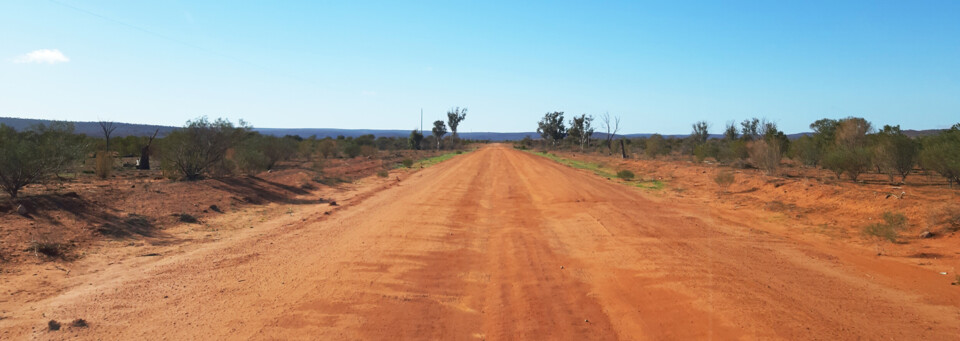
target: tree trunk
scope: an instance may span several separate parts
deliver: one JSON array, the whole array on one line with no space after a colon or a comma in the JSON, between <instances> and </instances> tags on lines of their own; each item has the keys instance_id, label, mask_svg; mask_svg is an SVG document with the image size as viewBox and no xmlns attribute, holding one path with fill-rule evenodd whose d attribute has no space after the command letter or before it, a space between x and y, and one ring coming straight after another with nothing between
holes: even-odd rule
<instances>
[{"instance_id":1,"label":"tree trunk","mask_svg":"<svg viewBox=\"0 0 960 341\"><path fill-rule=\"evenodd\" d=\"M148 141L147 145L141 148L141 155L138 161L137 169L142 170L150 170L150 149L152 142L155 138L159 131L158 128L153 135Z\"/></svg>"},{"instance_id":2,"label":"tree trunk","mask_svg":"<svg viewBox=\"0 0 960 341\"><path fill-rule=\"evenodd\" d=\"M144 170L150 170L150 168L149 147L143 147L141 150L141 155L138 162L137 169Z\"/></svg>"},{"instance_id":3,"label":"tree trunk","mask_svg":"<svg viewBox=\"0 0 960 341\"><path fill-rule=\"evenodd\" d=\"M621 155L623 159L627 159L627 155L625 151L625 145L624 140L621 139L620 141L621 151Z\"/></svg>"}]
</instances>

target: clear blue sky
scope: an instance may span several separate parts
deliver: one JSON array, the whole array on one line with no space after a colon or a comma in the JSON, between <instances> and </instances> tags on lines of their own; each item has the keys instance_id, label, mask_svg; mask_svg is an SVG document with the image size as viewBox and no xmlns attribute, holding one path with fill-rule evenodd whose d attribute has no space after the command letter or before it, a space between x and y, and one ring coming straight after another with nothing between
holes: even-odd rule
<instances>
[{"instance_id":1,"label":"clear blue sky","mask_svg":"<svg viewBox=\"0 0 960 341\"><path fill-rule=\"evenodd\" d=\"M461 131L532 131L543 113L558 110L571 114L609 112L623 117L623 132L689 133L692 122L706 119L718 133L726 122L754 116L771 119L787 132L806 131L809 123L823 117L863 116L876 124L899 124L908 129L943 128L960 121L960 1L851 1L589 2L549 2L479 1L467 3L398 1L382 2L340 1L148 1L7 0L0 2L0 116L76 120L106 119L125 122L178 125L196 116L243 118L258 127L278 127L412 129L418 125L420 107L427 122L440 118L450 106L467 106L470 111Z\"/></svg>"}]
</instances>

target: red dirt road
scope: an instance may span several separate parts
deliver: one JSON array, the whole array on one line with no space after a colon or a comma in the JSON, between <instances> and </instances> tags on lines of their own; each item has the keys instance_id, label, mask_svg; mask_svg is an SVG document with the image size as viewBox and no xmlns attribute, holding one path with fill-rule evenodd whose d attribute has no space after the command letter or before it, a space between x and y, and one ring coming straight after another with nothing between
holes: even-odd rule
<instances>
[{"instance_id":1,"label":"red dirt road","mask_svg":"<svg viewBox=\"0 0 960 341\"><path fill-rule=\"evenodd\" d=\"M33 317L2 321L10 339L77 337L88 339L455 339L465 340L540 339L913 339L956 340L960 334L960 290L938 274L922 268L771 233L764 222L730 212L713 211L700 205L655 200L642 191L500 145L492 145L412 174L398 184L325 215L308 205L279 221L265 223L262 231L133 266L115 267L79 277L78 284L63 293L13 312ZM48 333L45 322L52 318L65 321L84 317L92 327Z\"/></svg>"}]
</instances>

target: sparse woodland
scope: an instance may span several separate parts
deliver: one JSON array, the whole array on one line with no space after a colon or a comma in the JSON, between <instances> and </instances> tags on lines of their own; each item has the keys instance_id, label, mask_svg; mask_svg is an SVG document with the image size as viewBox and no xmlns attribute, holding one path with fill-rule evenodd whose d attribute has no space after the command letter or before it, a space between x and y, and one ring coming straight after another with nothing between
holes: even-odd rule
<instances>
[{"instance_id":1,"label":"sparse woodland","mask_svg":"<svg viewBox=\"0 0 960 341\"><path fill-rule=\"evenodd\" d=\"M779 175L784 167L796 166L824 170L838 179L859 182L863 174L882 174L893 184L901 184L912 174L921 172L937 174L946 186L952 187L960 185L960 122L951 128L922 135L909 135L898 126L886 125L878 129L871 123L862 118L822 119L810 124L811 132L792 139L779 129L776 123L755 118L727 124L721 134L711 135L709 123L703 121L692 124L692 133L685 137L665 137L659 134L638 138L627 138L617 135L620 119L606 114L600 117L600 131L596 139L592 116L583 114L564 121L564 112L549 112L540 120L537 131L541 139L526 138L514 143L517 149L564 150L647 159L690 160L713 163L738 169L751 168L758 169L769 175Z\"/></svg>"},{"instance_id":2,"label":"sparse woodland","mask_svg":"<svg viewBox=\"0 0 960 341\"><path fill-rule=\"evenodd\" d=\"M477 141L461 140L456 130L466 118L466 108L454 108L448 116L449 122L437 121L432 135L427 136L415 129L409 137L344 136L328 137L274 136L257 133L248 123L199 117L163 136L132 136L112 122L99 122L103 133L93 136L75 133L72 123L58 122L18 130L0 123L0 216L6 221L0 239L0 263L22 253L54 255L51 259L69 259L67 249L94 236L152 235L164 224L196 220L201 216L226 205L290 201L294 197L321 186L330 186L375 174L383 178L394 168L412 168L420 160L460 151ZM270 181L270 172L278 172L281 179L305 178L306 184L291 180L294 185ZM214 193L180 193L185 187ZM185 197L197 196L192 203L183 202ZM448 123L452 134L446 134Z\"/></svg>"}]
</instances>

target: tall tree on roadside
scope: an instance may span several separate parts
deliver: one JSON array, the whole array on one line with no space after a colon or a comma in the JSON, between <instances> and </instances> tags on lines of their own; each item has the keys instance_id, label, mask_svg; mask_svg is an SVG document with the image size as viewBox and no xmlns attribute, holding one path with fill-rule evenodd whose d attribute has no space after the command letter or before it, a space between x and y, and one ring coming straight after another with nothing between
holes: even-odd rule
<instances>
[{"instance_id":1,"label":"tall tree on roadside","mask_svg":"<svg viewBox=\"0 0 960 341\"><path fill-rule=\"evenodd\" d=\"M821 120L813 124L821 123L824 133L833 133L833 143L827 147L828 152L824 154L822 163L824 167L833 171L839 176L844 173L853 181L857 181L859 175L868 170L872 166L873 153L867 146L868 140L867 135L872 129L871 124L863 118L850 117L833 122ZM819 136L815 132L815 137L825 138Z\"/></svg>"},{"instance_id":2,"label":"tall tree on roadside","mask_svg":"<svg viewBox=\"0 0 960 341\"><path fill-rule=\"evenodd\" d=\"M437 143L437 150L439 150L441 145L442 137L447 133L447 129L444 122L442 120L438 120L433 123L432 133Z\"/></svg>"},{"instance_id":3,"label":"tall tree on roadside","mask_svg":"<svg viewBox=\"0 0 960 341\"><path fill-rule=\"evenodd\" d=\"M574 138L580 147L581 151L583 151L585 146L589 141L595 129L592 126L593 117L586 114L581 115L572 117L570 122L570 127L567 132L570 137Z\"/></svg>"},{"instance_id":4,"label":"tall tree on roadside","mask_svg":"<svg viewBox=\"0 0 960 341\"><path fill-rule=\"evenodd\" d=\"M458 127L461 122L465 119L467 112L467 108L463 108L455 107L457 108L450 109L447 113L447 123L451 131L452 135L454 139L458 138Z\"/></svg>"},{"instance_id":5,"label":"tall tree on roadside","mask_svg":"<svg viewBox=\"0 0 960 341\"><path fill-rule=\"evenodd\" d=\"M838 123L835 134L836 145L848 148L859 148L866 147L868 141L867 138L867 134L873 130L872 124L863 118L855 117L849 117L844 119L839 120Z\"/></svg>"},{"instance_id":6,"label":"tall tree on roadside","mask_svg":"<svg viewBox=\"0 0 960 341\"><path fill-rule=\"evenodd\" d=\"M812 137L821 157L827 153L829 148L831 148L835 143L835 135L838 124L838 120L824 118L811 123L809 127L813 132Z\"/></svg>"},{"instance_id":7,"label":"tall tree on roadside","mask_svg":"<svg viewBox=\"0 0 960 341\"><path fill-rule=\"evenodd\" d=\"M943 131L937 135L925 137L922 141L922 150L920 156L920 164L926 169L934 170L946 179L952 188L954 183L960 185L960 148L960 122L948 130Z\"/></svg>"},{"instance_id":8,"label":"tall tree on roadside","mask_svg":"<svg viewBox=\"0 0 960 341\"><path fill-rule=\"evenodd\" d=\"M918 142L902 133L899 125L895 126L886 125L876 134L877 142L875 153L876 162L881 171L888 174L892 182L895 175L900 175L902 184L917 162L919 147Z\"/></svg>"},{"instance_id":9,"label":"tall tree on roadside","mask_svg":"<svg viewBox=\"0 0 960 341\"><path fill-rule=\"evenodd\" d=\"M610 153L612 153L612 141L616 135L619 130L620 120L620 116L611 117L609 112L605 112L601 117L601 124L606 134L605 139L605 144L608 148Z\"/></svg>"},{"instance_id":10,"label":"tall tree on roadside","mask_svg":"<svg viewBox=\"0 0 960 341\"><path fill-rule=\"evenodd\" d=\"M545 114L538 124L537 133L540 134L543 139L551 141L551 145L556 146L562 139L566 137L566 130L564 124L563 112L551 112Z\"/></svg>"}]
</instances>

